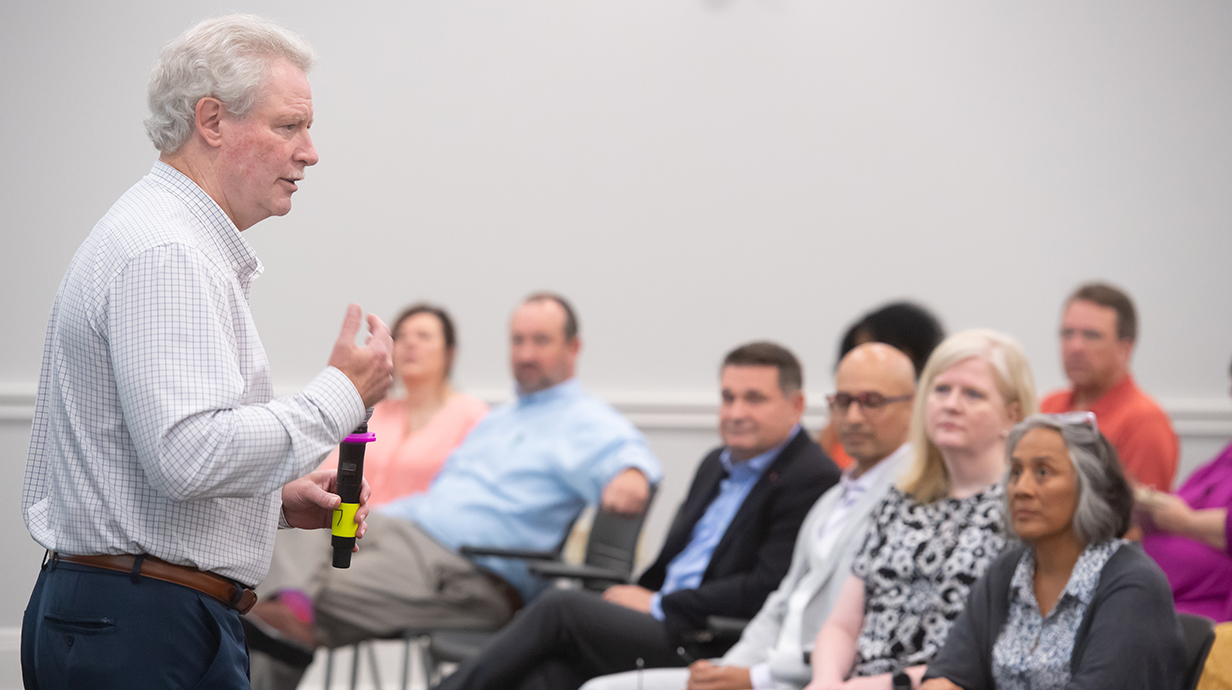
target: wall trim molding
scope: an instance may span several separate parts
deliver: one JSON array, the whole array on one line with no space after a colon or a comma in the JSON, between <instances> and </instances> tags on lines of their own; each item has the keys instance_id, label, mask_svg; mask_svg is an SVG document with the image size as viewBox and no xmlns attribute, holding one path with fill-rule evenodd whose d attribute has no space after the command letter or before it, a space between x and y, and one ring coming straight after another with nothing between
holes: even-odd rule
<instances>
[{"instance_id":1,"label":"wall trim molding","mask_svg":"<svg viewBox=\"0 0 1232 690\"><path fill-rule=\"evenodd\" d=\"M717 426L718 404L712 392L686 391L595 391L598 396L608 401L642 430L716 431ZM1166 397L1159 400L1172 419L1179 437L1232 438L1232 401L1227 398ZM37 386L33 383L0 383L0 422L29 424L32 419ZM806 410L804 424L808 429L819 429L826 423L828 413L822 392L810 392L807 399L814 401ZM504 402L511 397L511 391L498 389L479 389L471 393L490 404ZM278 388L276 395L287 395L296 392L296 388Z\"/></svg>"}]
</instances>

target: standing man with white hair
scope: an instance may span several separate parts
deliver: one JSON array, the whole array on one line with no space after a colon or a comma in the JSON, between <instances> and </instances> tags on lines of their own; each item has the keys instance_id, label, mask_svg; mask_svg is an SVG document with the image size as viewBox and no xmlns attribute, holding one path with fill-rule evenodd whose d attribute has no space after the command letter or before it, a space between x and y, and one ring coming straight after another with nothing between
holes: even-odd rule
<instances>
[{"instance_id":1,"label":"standing man with white hair","mask_svg":"<svg viewBox=\"0 0 1232 690\"><path fill-rule=\"evenodd\" d=\"M313 51L298 37L261 18L238 15L203 21L165 48L150 80L148 134L161 154L153 169L110 209L78 250L60 286L49 322L22 496L23 515L34 539L49 551L23 620L22 663L26 688L248 688L248 657L238 615L256 601L251 589L268 570L276 526L325 528L339 499L332 493L333 471L306 474L364 418L364 409L383 398L391 383L391 340L387 326L370 314L366 345L354 344L363 313L351 304L326 368L301 393L274 400L268 363L248 307L249 287L263 268L241 232L269 216L286 214L305 168L319 160L308 133L314 114L306 75Z\"/></svg>"}]
</instances>

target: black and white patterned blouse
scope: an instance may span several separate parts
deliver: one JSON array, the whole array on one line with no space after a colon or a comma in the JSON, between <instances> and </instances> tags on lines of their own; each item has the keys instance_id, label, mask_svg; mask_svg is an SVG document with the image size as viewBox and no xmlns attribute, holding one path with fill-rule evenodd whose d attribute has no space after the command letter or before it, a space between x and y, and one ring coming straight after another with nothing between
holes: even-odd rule
<instances>
[{"instance_id":1,"label":"black and white patterned blouse","mask_svg":"<svg viewBox=\"0 0 1232 690\"><path fill-rule=\"evenodd\" d=\"M1126 541L1122 539L1115 539L1096 545L1089 545L1076 562L1068 582L1057 602L1047 616L1042 616L1033 590L1034 560L1032 548L1024 551L1013 574L1010 586L1010 606L1008 617L993 649L993 674L998 690L1060 690L1069 682L1073 648L1078 628L1099 582L1104 565Z\"/></svg>"},{"instance_id":2,"label":"black and white patterned blouse","mask_svg":"<svg viewBox=\"0 0 1232 690\"><path fill-rule=\"evenodd\" d=\"M945 499L921 505L895 487L877 507L865 543L853 563L853 574L865 582L864 622L858 641L852 676L866 676L889 673L905 667L927 663L943 645L952 623L965 607L971 585L985 572L1007 542L1003 525L1003 488L999 483L965 499Z\"/></svg>"}]
</instances>

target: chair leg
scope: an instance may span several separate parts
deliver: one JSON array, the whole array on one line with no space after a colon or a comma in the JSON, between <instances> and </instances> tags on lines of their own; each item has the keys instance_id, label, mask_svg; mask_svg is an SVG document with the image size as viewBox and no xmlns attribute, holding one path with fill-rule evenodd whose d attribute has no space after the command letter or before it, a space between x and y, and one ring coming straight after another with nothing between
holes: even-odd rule
<instances>
[{"instance_id":1,"label":"chair leg","mask_svg":"<svg viewBox=\"0 0 1232 690\"><path fill-rule=\"evenodd\" d=\"M328 648L326 655L325 676L323 686L323 690L330 690L332 682L334 659L334 648Z\"/></svg>"},{"instance_id":2,"label":"chair leg","mask_svg":"<svg viewBox=\"0 0 1232 690\"><path fill-rule=\"evenodd\" d=\"M421 662L426 688L434 688L439 682L439 674L437 666L430 650L430 637L425 637L420 639L418 644Z\"/></svg>"},{"instance_id":3,"label":"chair leg","mask_svg":"<svg viewBox=\"0 0 1232 690\"><path fill-rule=\"evenodd\" d=\"M361 656L359 647L363 643L356 643L352 648L351 680L350 689L353 690L358 690L358 685L359 667Z\"/></svg>"},{"instance_id":4,"label":"chair leg","mask_svg":"<svg viewBox=\"0 0 1232 690\"><path fill-rule=\"evenodd\" d=\"M403 639L404 646L403 653L402 668L400 680L400 690L409 690L410 658L411 652L412 638L406 635Z\"/></svg>"},{"instance_id":5,"label":"chair leg","mask_svg":"<svg viewBox=\"0 0 1232 690\"><path fill-rule=\"evenodd\" d=\"M381 690L382 687L379 674L377 653L375 643L369 642L366 646L367 650L374 690Z\"/></svg>"}]
</instances>

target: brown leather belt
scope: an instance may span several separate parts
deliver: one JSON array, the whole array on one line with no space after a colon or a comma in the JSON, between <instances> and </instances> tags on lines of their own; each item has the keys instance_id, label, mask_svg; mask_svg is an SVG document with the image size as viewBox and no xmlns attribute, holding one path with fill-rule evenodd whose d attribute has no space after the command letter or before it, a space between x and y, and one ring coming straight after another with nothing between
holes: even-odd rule
<instances>
[{"instance_id":1,"label":"brown leather belt","mask_svg":"<svg viewBox=\"0 0 1232 690\"><path fill-rule=\"evenodd\" d=\"M183 586L207 595L236 610L241 614L247 613L256 603L258 597L254 591L222 576L185 566L176 565L146 554L137 573L142 576ZM136 560L134 555L97 555L81 556L56 553L52 559L126 573L133 573Z\"/></svg>"}]
</instances>

